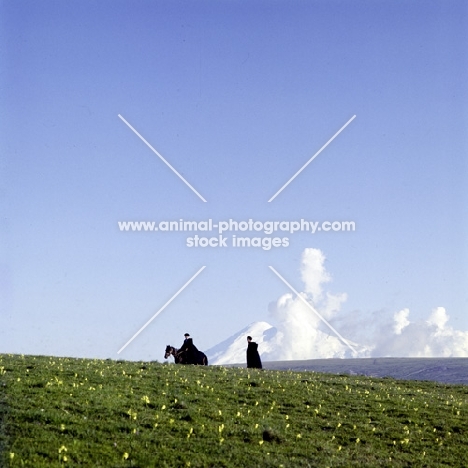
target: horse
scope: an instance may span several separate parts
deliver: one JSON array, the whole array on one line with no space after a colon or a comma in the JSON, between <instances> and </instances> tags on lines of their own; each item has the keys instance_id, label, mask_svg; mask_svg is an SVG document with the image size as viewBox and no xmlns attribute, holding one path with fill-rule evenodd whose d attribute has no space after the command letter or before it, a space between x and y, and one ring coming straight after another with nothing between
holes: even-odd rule
<instances>
[{"instance_id":1,"label":"horse","mask_svg":"<svg viewBox=\"0 0 468 468\"><path fill-rule=\"evenodd\" d=\"M190 364L186 358L185 353L178 354L179 351L180 350L170 345L167 345L165 351L164 359L167 359L171 354L174 358L175 364ZM208 365L208 359L206 355L202 352L198 351L196 360L195 365Z\"/></svg>"},{"instance_id":2,"label":"horse","mask_svg":"<svg viewBox=\"0 0 468 468\"><path fill-rule=\"evenodd\" d=\"M175 364L185 364L184 360L182 359L184 358L183 354L178 355L178 349L170 345L167 345L165 350L164 359L168 359L171 354L174 358Z\"/></svg>"}]
</instances>

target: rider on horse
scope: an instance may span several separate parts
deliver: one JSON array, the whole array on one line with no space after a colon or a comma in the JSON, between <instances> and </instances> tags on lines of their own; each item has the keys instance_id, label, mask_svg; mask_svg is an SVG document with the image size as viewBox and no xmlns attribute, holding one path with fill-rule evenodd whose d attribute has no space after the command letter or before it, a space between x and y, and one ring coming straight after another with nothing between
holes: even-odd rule
<instances>
[{"instance_id":1,"label":"rider on horse","mask_svg":"<svg viewBox=\"0 0 468 468\"><path fill-rule=\"evenodd\" d=\"M177 356L183 358L184 363L191 364L197 364L198 359L199 351L193 343L192 339L188 333L185 333L184 336L185 338L183 344L177 352Z\"/></svg>"},{"instance_id":2,"label":"rider on horse","mask_svg":"<svg viewBox=\"0 0 468 468\"><path fill-rule=\"evenodd\" d=\"M194 344L188 333L186 333L184 342L181 348L177 349L170 345L167 344L164 357L166 359L171 355L173 356L176 364L187 364L204 365L208 365L208 360L206 355L202 352L197 349Z\"/></svg>"}]
</instances>

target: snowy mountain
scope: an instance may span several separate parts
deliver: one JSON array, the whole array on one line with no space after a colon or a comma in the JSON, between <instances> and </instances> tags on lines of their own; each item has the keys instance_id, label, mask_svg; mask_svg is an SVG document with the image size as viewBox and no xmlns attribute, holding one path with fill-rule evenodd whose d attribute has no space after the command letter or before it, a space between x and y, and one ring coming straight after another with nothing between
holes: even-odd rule
<instances>
[{"instance_id":1,"label":"snowy mountain","mask_svg":"<svg viewBox=\"0 0 468 468\"><path fill-rule=\"evenodd\" d=\"M295 325L280 323L278 329L265 321L252 323L227 339L206 351L210 364L220 365L246 363L246 354L247 344L246 337L250 335L259 346L258 350L262 361L282 361L312 359L363 357L368 357L370 350L366 347L350 341L349 342L357 352L352 354L347 346L336 337L315 328L306 322L300 322Z\"/></svg>"},{"instance_id":2,"label":"snowy mountain","mask_svg":"<svg viewBox=\"0 0 468 468\"><path fill-rule=\"evenodd\" d=\"M259 352L261 356L263 352L270 351L271 346L269 341L276 333L276 328L266 322L254 322L222 342L206 351L208 358L210 364L215 364L220 365L225 364L246 363L247 336L251 336L253 340L259 344Z\"/></svg>"}]
</instances>

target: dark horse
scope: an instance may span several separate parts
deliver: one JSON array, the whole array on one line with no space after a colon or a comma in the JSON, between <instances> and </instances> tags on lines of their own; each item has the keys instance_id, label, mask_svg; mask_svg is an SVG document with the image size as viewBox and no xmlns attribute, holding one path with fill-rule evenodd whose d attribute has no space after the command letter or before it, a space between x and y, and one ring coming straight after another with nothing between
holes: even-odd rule
<instances>
[{"instance_id":1,"label":"dark horse","mask_svg":"<svg viewBox=\"0 0 468 468\"><path fill-rule=\"evenodd\" d=\"M187 361L187 356L183 353L178 354L179 350L172 346L167 345L165 352L164 358L167 359L170 355L174 356L175 364L192 364ZM206 355L202 352L198 350L198 353L195 364L198 365L208 365L208 360Z\"/></svg>"}]
</instances>

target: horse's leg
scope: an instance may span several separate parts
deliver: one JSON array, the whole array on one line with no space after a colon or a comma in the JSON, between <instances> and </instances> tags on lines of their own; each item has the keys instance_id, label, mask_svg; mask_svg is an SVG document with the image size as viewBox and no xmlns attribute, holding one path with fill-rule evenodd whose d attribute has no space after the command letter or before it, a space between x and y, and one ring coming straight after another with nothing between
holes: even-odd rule
<instances>
[{"instance_id":1,"label":"horse's leg","mask_svg":"<svg viewBox=\"0 0 468 468\"><path fill-rule=\"evenodd\" d=\"M186 364L185 354L184 352L178 353L179 350L177 350L177 354L178 364L182 364L182 365Z\"/></svg>"},{"instance_id":2,"label":"horse's leg","mask_svg":"<svg viewBox=\"0 0 468 468\"><path fill-rule=\"evenodd\" d=\"M208 365L208 362L207 357L203 352L199 352L199 358L197 362L197 364L202 365Z\"/></svg>"}]
</instances>

